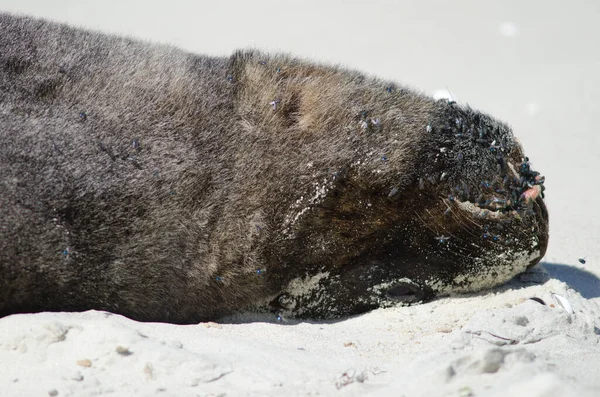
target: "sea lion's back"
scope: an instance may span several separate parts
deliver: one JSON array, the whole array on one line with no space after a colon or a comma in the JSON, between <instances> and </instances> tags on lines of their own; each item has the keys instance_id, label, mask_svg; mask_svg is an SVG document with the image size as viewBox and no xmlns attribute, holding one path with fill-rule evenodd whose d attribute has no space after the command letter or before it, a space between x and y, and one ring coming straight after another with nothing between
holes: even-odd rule
<instances>
[{"instance_id":1,"label":"sea lion's back","mask_svg":"<svg viewBox=\"0 0 600 397\"><path fill-rule=\"evenodd\" d=\"M232 130L231 85L227 78L228 59L198 56L169 46L158 45L82 30L43 20L0 14L0 314L44 309L79 310L93 307L115 295L122 285L145 286L102 308L109 310L159 300L170 294L168 289L184 288L185 280L165 281L164 274L174 267L190 268L189 257L196 258L203 242L188 220L195 220L207 230L207 224L219 206L204 205L204 199L218 200L207 187L215 174L226 175L228 171L220 162L227 143L227 131ZM150 263L160 263L155 267L145 268ZM163 237L156 240L157 229Z\"/></svg>"}]
</instances>

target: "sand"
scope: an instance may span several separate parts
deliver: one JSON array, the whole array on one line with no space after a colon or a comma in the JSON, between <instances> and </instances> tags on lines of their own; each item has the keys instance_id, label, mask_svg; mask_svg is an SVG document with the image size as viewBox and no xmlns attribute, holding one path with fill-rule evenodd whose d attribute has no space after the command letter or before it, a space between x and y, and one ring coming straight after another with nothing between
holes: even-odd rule
<instances>
[{"instance_id":1,"label":"sand","mask_svg":"<svg viewBox=\"0 0 600 397\"><path fill-rule=\"evenodd\" d=\"M248 315L189 326L136 322L121 316L103 312L25 314L0 319L0 394L10 396L58 395L62 396L131 395L202 396L307 396L311 395L376 396L494 396L499 395L522 396L597 396L600 389L599 329L600 307L561 281L538 275L535 282L524 282L517 279L497 290L476 295L444 298L424 305L377 310L363 315L334 322L300 322ZM546 305L533 301L530 297L540 298Z\"/></svg>"},{"instance_id":2,"label":"sand","mask_svg":"<svg viewBox=\"0 0 600 397\"><path fill-rule=\"evenodd\" d=\"M537 170L545 174L550 218L550 246L542 265L496 289L475 294L442 298L419 306L388 308L332 322L304 322L250 314L189 326L137 322L105 312L22 314L0 319L0 396L331 396L600 396L600 214L595 207L599 191L595 170L600 169L600 136L593 121L600 104L599 52L591 50L600 37L600 17L594 2L505 2L494 4L474 1L444 2L345 2L209 2L174 1L162 3L127 0L115 2L0 0L0 9L18 11L108 31L175 44L196 52L223 54L248 46L286 51L324 61L339 63L411 85L441 97L451 97L510 122Z\"/></svg>"}]
</instances>

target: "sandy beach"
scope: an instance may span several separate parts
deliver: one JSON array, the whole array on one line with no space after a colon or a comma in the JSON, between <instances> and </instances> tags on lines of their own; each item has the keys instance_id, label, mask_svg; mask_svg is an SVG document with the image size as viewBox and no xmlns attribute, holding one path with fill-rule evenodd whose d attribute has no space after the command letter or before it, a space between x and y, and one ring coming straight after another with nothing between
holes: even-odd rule
<instances>
[{"instance_id":1,"label":"sandy beach","mask_svg":"<svg viewBox=\"0 0 600 397\"><path fill-rule=\"evenodd\" d=\"M600 165L600 136L593 120L600 105L600 51L595 50L600 38L600 6L591 1L561 2L442 2L375 1L368 3L334 1L277 2L148 2L125 0L119 2L0 0L0 10L47 18L97 30L171 44L198 53L225 55L244 47L286 52L331 64L339 64L400 83L438 97L447 97L488 113L510 124L536 169L546 176L546 201L550 216L550 244L542 263L503 286L474 294L445 297L421 305L380 309L359 316L324 322L295 320L265 315L243 314L213 322L187 326L138 322L106 312L18 314L0 319L0 396L435 396L600 396L600 213L595 207L600 190L595 183Z\"/></svg>"}]
</instances>

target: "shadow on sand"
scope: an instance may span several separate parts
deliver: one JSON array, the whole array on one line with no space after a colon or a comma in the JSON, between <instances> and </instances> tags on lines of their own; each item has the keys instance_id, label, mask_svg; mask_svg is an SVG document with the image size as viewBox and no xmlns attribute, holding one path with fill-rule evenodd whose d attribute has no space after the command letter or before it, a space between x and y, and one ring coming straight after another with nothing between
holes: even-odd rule
<instances>
[{"instance_id":1,"label":"shadow on sand","mask_svg":"<svg viewBox=\"0 0 600 397\"><path fill-rule=\"evenodd\" d=\"M546 269L550 277L557 279L567 284L579 292L583 297L587 299L600 297L600 278L588 271L570 265L555 263L541 262L542 266Z\"/></svg>"}]
</instances>

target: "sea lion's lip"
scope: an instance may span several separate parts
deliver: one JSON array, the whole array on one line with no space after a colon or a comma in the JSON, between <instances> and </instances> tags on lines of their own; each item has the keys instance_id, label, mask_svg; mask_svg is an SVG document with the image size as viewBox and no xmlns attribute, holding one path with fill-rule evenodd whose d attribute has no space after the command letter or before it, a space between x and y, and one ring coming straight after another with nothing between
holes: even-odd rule
<instances>
[{"instance_id":1,"label":"sea lion's lip","mask_svg":"<svg viewBox=\"0 0 600 397\"><path fill-rule=\"evenodd\" d=\"M459 209L472 217L476 219L480 219L485 218L491 220L505 220L510 219L521 220L522 218L518 210L515 209L505 210L501 208L496 209L482 208L469 201L461 201L455 199Z\"/></svg>"},{"instance_id":2,"label":"sea lion's lip","mask_svg":"<svg viewBox=\"0 0 600 397\"><path fill-rule=\"evenodd\" d=\"M480 219L485 218L491 220L506 220L510 219L519 220L523 220L521 210L515 208L509 209L499 208L494 210L490 208L482 208L469 201L462 201L454 199L459 209L476 219ZM541 189L537 190L537 186L528 190L522 195L523 199L522 202L527 205L538 199L541 191Z\"/></svg>"},{"instance_id":3,"label":"sea lion's lip","mask_svg":"<svg viewBox=\"0 0 600 397\"><path fill-rule=\"evenodd\" d=\"M473 203L469 201L465 201L455 200L461 210L465 211L478 218L492 216L490 217L498 218L508 216L508 212L504 212L497 210L484 209L477 206Z\"/></svg>"}]
</instances>

